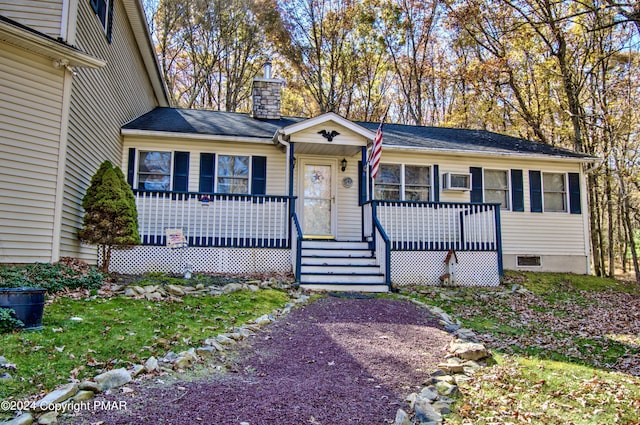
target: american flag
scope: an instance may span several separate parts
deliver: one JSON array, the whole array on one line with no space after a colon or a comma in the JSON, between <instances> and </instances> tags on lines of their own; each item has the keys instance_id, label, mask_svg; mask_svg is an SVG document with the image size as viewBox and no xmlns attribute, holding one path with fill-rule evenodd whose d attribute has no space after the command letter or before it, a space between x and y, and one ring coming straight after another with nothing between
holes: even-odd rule
<instances>
[{"instance_id":1,"label":"american flag","mask_svg":"<svg viewBox=\"0 0 640 425\"><path fill-rule=\"evenodd\" d=\"M382 130L384 121L386 117L386 112L382 118L373 141L372 149L369 160L371 177L375 179L377 175L381 158L383 133Z\"/></svg>"}]
</instances>

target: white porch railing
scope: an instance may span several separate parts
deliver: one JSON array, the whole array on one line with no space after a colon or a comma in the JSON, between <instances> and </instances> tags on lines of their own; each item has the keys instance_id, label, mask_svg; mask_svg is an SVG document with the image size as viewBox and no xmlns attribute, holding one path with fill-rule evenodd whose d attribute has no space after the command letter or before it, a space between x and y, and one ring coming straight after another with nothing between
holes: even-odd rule
<instances>
[{"instance_id":1,"label":"white porch railing","mask_svg":"<svg viewBox=\"0 0 640 425\"><path fill-rule=\"evenodd\" d=\"M134 194L138 213L138 225L143 245L166 245L166 228L182 228L190 246L207 247L282 248L289 248L289 215L291 198L284 196L219 194L154 192L135 190Z\"/></svg>"},{"instance_id":2,"label":"white porch railing","mask_svg":"<svg viewBox=\"0 0 640 425\"><path fill-rule=\"evenodd\" d=\"M461 251L500 251L499 205L495 204L443 203L400 201L373 201L365 205L363 217L364 235L373 235L373 221L376 217L389 238L392 251L438 251L451 249Z\"/></svg>"}]
</instances>

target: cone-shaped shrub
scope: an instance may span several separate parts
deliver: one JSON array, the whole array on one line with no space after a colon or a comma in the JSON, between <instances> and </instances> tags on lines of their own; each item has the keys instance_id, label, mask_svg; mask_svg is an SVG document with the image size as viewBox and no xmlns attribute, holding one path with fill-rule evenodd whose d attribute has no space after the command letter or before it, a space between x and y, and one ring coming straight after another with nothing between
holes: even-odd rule
<instances>
[{"instance_id":1,"label":"cone-shaped shrub","mask_svg":"<svg viewBox=\"0 0 640 425\"><path fill-rule=\"evenodd\" d=\"M137 221L137 212L133 193L122 172L118 167L114 167L109 161L104 161L93 177L82 202L85 213L83 221L83 227L79 234L80 239L84 242L98 245L102 258L102 271L108 271L112 247L125 247L140 244Z\"/></svg>"}]
</instances>

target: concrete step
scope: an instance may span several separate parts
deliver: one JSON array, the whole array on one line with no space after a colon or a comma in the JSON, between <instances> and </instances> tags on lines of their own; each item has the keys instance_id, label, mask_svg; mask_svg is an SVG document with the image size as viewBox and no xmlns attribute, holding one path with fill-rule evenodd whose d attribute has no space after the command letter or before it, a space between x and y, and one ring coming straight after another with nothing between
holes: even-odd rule
<instances>
[{"instance_id":1,"label":"concrete step","mask_svg":"<svg viewBox=\"0 0 640 425\"><path fill-rule=\"evenodd\" d=\"M303 265L327 265L336 266L341 265L364 266L377 266L376 258L370 257L336 257L314 256L302 256L301 260Z\"/></svg>"},{"instance_id":2,"label":"concrete step","mask_svg":"<svg viewBox=\"0 0 640 425\"><path fill-rule=\"evenodd\" d=\"M338 284L384 284L385 282L384 275L380 274L345 274L335 273L331 274L323 273L300 273L300 284L311 283Z\"/></svg>"},{"instance_id":3,"label":"concrete step","mask_svg":"<svg viewBox=\"0 0 640 425\"><path fill-rule=\"evenodd\" d=\"M366 249L359 250L353 249L346 250L332 249L307 248L303 248L301 252L303 257L309 257L313 256L317 257L336 258L370 258L374 256L373 251Z\"/></svg>"},{"instance_id":4,"label":"concrete step","mask_svg":"<svg viewBox=\"0 0 640 425\"><path fill-rule=\"evenodd\" d=\"M350 275L375 275L380 273L380 267L377 265L364 265L360 266L351 264L347 265L339 265L331 263L331 264L316 265L306 264L303 258L303 262L301 266L301 274L320 274L331 275L335 274Z\"/></svg>"},{"instance_id":5,"label":"concrete step","mask_svg":"<svg viewBox=\"0 0 640 425\"><path fill-rule=\"evenodd\" d=\"M385 285L357 284L356 285L350 284L332 284L315 283L311 284L300 284L301 288L308 290L317 291L328 291L351 292L363 292L384 293L389 291L389 287Z\"/></svg>"},{"instance_id":6,"label":"concrete step","mask_svg":"<svg viewBox=\"0 0 640 425\"><path fill-rule=\"evenodd\" d=\"M302 248L333 249L341 250L346 249L364 250L368 250L369 246L368 242L352 241L337 241L315 240L302 240Z\"/></svg>"}]
</instances>

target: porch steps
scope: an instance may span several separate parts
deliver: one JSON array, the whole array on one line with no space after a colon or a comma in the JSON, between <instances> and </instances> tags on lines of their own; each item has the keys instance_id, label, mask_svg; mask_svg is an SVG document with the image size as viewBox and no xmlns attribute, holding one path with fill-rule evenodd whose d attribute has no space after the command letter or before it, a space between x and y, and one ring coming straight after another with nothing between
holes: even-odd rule
<instances>
[{"instance_id":1,"label":"porch steps","mask_svg":"<svg viewBox=\"0 0 640 425\"><path fill-rule=\"evenodd\" d=\"M342 242L334 241L302 240L300 283L304 289L338 291L379 292L388 292L388 287L385 283L385 277L376 261L375 254L369 247L368 242Z\"/></svg>"}]
</instances>

